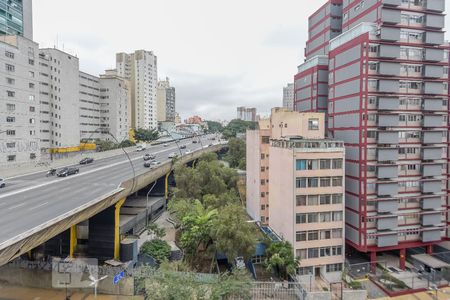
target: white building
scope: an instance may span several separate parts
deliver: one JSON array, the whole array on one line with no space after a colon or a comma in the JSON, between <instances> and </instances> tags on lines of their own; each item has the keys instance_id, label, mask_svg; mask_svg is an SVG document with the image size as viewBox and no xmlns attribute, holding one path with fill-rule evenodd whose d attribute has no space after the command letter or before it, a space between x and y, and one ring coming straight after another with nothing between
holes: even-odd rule
<instances>
[{"instance_id":1,"label":"white building","mask_svg":"<svg viewBox=\"0 0 450 300\"><path fill-rule=\"evenodd\" d=\"M171 122L175 122L175 107L176 99L175 88L170 86L169 78L164 79L166 80L158 81L157 92L157 116L158 122L163 122L167 121Z\"/></svg>"},{"instance_id":2,"label":"white building","mask_svg":"<svg viewBox=\"0 0 450 300\"><path fill-rule=\"evenodd\" d=\"M133 128L139 128L150 129L157 128L157 58L152 51L138 50L131 54L119 53L116 56L117 75L130 81L131 91L131 124Z\"/></svg>"},{"instance_id":3,"label":"white building","mask_svg":"<svg viewBox=\"0 0 450 300\"><path fill-rule=\"evenodd\" d=\"M286 87L283 87L283 107L292 110L294 110L294 84L292 83L288 83Z\"/></svg>"},{"instance_id":4,"label":"white building","mask_svg":"<svg viewBox=\"0 0 450 300\"><path fill-rule=\"evenodd\" d=\"M3 36L0 40L0 82L3 82L0 86L0 164L19 162L27 162L39 159L40 155L39 134L40 112L38 75L39 73L37 60L38 46L39 45L28 39L18 36Z\"/></svg>"},{"instance_id":5,"label":"white building","mask_svg":"<svg viewBox=\"0 0 450 300\"><path fill-rule=\"evenodd\" d=\"M80 123L80 137L82 140L86 139L90 140L95 139L101 139L103 131L102 126L100 121L101 115L100 83L98 77L83 72L79 72L79 97L80 105L79 109Z\"/></svg>"}]
</instances>

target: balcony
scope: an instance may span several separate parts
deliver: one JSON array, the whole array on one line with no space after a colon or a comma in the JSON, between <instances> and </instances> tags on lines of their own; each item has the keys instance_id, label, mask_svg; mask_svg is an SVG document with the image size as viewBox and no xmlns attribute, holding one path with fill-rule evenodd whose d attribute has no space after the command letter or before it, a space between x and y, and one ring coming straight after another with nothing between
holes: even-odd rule
<instances>
[{"instance_id":1,"label":"balcony","mask_svg":"<svg viewBox=\"0 0 450 300\"><path fill-rule=\"evenodd\" d=\"M441 82L425 82L424 85L424 93L427 94L431 94L440 95L445 94L444 89L444 84Z\"/></svg>"},{"instance_id":2,"label":"balcony","mask_svg":"<svg viewBox=\"0 0 450 300\"><path fill-rule=\"evenodd\" d=\"M379 57L384 58L400 59L400 46L390 45L380 45L379 48Z\"/></svg>"},{"instance_id":3,"label":"balcony","mask_svg":"<svg viewBox=\"0 0 450 300\"><path fill-rule=\"evenodd\" d=\"M439 12L444 12L445 10L445 0L427 0L429 1L425 1L425 8L428 10Z\"/></svg>"},{"instance_id":4,"label":"balcony","mask_svg":"<svg viewBox=\"0 0 450 300\"><path fill-rule=\"evenodd\" d=\"M384 62L380 62L379 65L379 69L378 73L381 75L392 76L399 76L400 74L400 64L398 63Z\"/></svg>"},{"instance_id":5,"label":"balcony","mask_svg":"<svg viewBox=\"0 0 450 300\"><path fill-rule=\"evenodd\" d=\"M425 210L434 209L432 210L440 209L442 206L442 201L441 197L433 197L431 198L425 198L421 199L421 208Z\"/></svg>"},{"instance_id":6,"label":"balcony","mask_svg":"<svg viewBox=\"0 0 450 300\"><path fill-rule=\"evenodd\" d=\"M444 44L444 32L435 32L427 31L425 34L425 38L424 40L425 44L434 45L440 45Z\"/></svg>"},{"instance_id":7,"label":"balcony","mask_svg":"<svg viewBox=\"0 0 450 300\"><path fill-rule=\"evenodd\" d=\"M440 241L441 239L441 233L440 229L437 229L433 230L429 230L421 232L421 238L422 242L427 242Z\"/></svg>"},{"instance_id":8,"label":"balcony","mask_svg":"<svg viewBox=\"0 0 450 300\"><path fill-rule=\"evenodd\" d=\"M442 184L441 180L436 180L438 181L423 181L421 184L421 189L422 193L432 193L436 194L440 193L442 188Z\"/></svg>"},{"instance_id":9,"label":"balcony","mask_svg":"<svg viewBox=\"0 0 450 300\"><path fill-rule=\"evenodd\" d=\"M381 127L391 127L398 126L399 124L399 118L398 114L381 114L379 115L378 116L378 126Z\"/></svg>"},{"instance_id":10,"label":"balcony","mask_svg":"<svg viewBox=\"0 0 450 300\"><path fill-rule=\"evenodd\" d=\"M381 14L381 21L384 23L393 24L397 24L401 22L401 11L399 10L395 10L387 9L383 8Z\"/></svg>"},{"instance_id":11,"label":"balcony","mask_svg":"<svg viewBox=\"0 0 450 300\"><path fill-rule=\"evenodd\" d=\"M427 27L436 28L440 29L445 27L445 20L444 15L435 15L427 14L426 17L425 24Z\"/></svg>"},{"instance_id":12,"label":"balcony","mask_svg":"<svg viewBox=\"0 0 450 300\"><path fill-rule=\"evenodd\" d=\"M378 144L398 144L399 140L399 135L397 131L381 131L379 132L378 133Z\"/></svg>"},{"instance_id":13,"label":"balcony","mask_svg":"<svg viewBox=\"0 0 450 300\"><path fill-rule=\"evenodd\" d=\"M424 77L433 78L442 78L444 74L444 71L443 66L430 65L426 65L425 64L423 73Z\"/></svg>"},{"instance_id":14,"label":"balcony","mask_svg":"<svg viewBox=\"0 0 450 300\"><path fill-rule=\"evenodd\" d=\"M384 201L384 200L382 201L377 201L377 212L379 213L383 213L396 212L398 209L398 201L396 200L390 200Z\"/></svg>"},{"instance_id":15,"label":"balcony","mask_svg":"<svg viewBox=\"0 0 450 300\"><path fill-rule=\"evenodd\" d=\"M442 137L443 135L441 131L424 131L423 134L422 139L422 143L427 144L435 144L442 143Z\"/></svg>"},{"instance_id":16,"label":"balcony","mask_svg":"<svg viewBox=\"0 0 450 300\"><path fill-rule=\"evenodd\" d=\"M426 48L425 51L425 57L424 57L426 61L440 62L441 61L444 59L444 50L442 49Z\"/></svg>"},{"instance_id":17,"label":"balcony","mask_svg":"<svg viewBox=\"0 0 450 300\"><path fill-rule=\"evenodd\" d=\"M443 121L443 119L441 115L424 115L423 118L423 126L426 127L439 127L444 126Z\"/></svg>"},{"instance_id":18,"label":"balcony","mask_svg":"<svg viewBox=\"0 0 450 300\"><path fill-rule=\"evenodd\" d=\"M396 182L381 182L377 183L377 195L380 196L385 196L392 197L397 195L398 193L398 183Z\"/></svg>"},{"instance_id":19,"label":"balcony","mask_svg":"<svg viewBox=\"0 0 450 300\"><path fill-rule=\"evenodd\" d=\"M442 222L441 212L435 212L435 213L425 214L421 215L421 225L424 226L437 226L441 224Z\"/></svg>"},{"instance_id":20,"label":"balcony","mask_svg":"<svg viewBox=\"0 0 450 300\"><path fill-rule=\"evenodd\" d=\"M426 164L422 166L422 176L425 177L442 176L442 164Z\"/></svg>"},{"instance_id":21,"label":"balcony","mask_svg":"<svg viewBox=\"0 0 450 300\"><path fill-rule=\"evenodd\" d=\"M443 151L441 147L436 147L432 148L422 148L422 160L438 160L442 159L442 155Z\"/></svg>"},{"instance_id":22,"label":"balcony","mask_svg":"<svg viewBox=\"0 0 450 300\"><path fill-rule=\"evenodd\" d=\"M377 221L377 229L380 230L387 230L394 229L398 227L398 217L395 215L391 215L393 216L378 218Z\"/></svg>"},{"instance_id":23,"label":"balcony","mask_svg":"<svg viewBox=\"0 0 450 300\"><path fill-rule=\"evenodd\" d=\"M401 0L382 0L382 4L388 6L393 6L395 7L401 5Z\"/></svg>"},{"instance_id":24,"label":"balcony","mask_svg":"<svg viewBox=\"0 0 450 300\"><path fill-rule=\"evenodd\" d=\"M399 41L400 39L400 29L398 28L382 27L380 30L380 39L384 41Z\"/></svg>"},{"instance_id":25,"label":"balcony","mask_svg":"<svg viewBox=\"0 0 450 300\"><path fill-rule=\"evenodd\" d=\"M377 167L377 177L378 179L382 179L397 178L398 176L398 166L396 165L383 165Z\"/></svg>"},{"instance_id":26,"label":"balcony","mask_svg":"<svg viewBox=\"0 0 450 300\"><path fill-rule=\"evenodd\" d=\"M378 91L384 93L398 93L399 91L399 81L397 80L385 80L383 79L378 81Z\"/></svg>"},{"instance_id":27,"label":"balcony","mask_svg":"<svg viewBox=\"0 0 450 300\"><path fill-rule=\"evenodd\" d=\"M379 148L377 151L377 158L379 162L390 161L397 161L398 159L398 149L396 148Z\"/></svg>"},{"instance_id":28,"label":"balcony","mask_svg":"<svg viewBox=\"0 0 450 300\"><path fill-rule=\"evenodd\" d=\"M422 109L425 111L441 111L445 109L443 106L443 100L441 99L424 99Z\"/></svg>"},{"instance_id":29,"label":"balcony","mask_svg":"<svg viewBox=\"0 0 450 300\"><path fill-rule=\"evenodd\" d=\"M382 247L393 246L398 245L398 239L397 232L395 232L391 234L387 234L379 235L377 238L377 245L378 247Z\"/></svg>"}]
</instances>

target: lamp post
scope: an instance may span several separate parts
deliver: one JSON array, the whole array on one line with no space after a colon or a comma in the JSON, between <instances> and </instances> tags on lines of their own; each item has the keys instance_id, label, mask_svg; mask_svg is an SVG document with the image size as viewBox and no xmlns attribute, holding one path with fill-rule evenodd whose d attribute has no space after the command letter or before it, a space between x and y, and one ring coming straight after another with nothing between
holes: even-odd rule
<instances>
[{"instance_id":1,"label":"lamp post","mask_svg":"<svg viewBox=\"0 0 450 300\"><path fill-rule=\"evenodd\" d=\"M162 129L162 131L167 132L167 133L175 142L177 146L180 153L180 157L181 156L183 155L180 147L178 143L178 139L175 139L169 131L165 129Z\"/></svg>"},{"instance_id":2,"label":"lamp post","mask_svg":"<svg viewBox=\"0 0 450 300\"><path fill-rule=\"evenodd\" d=\"M157 181L157 179L147 193L146 198L146 228L148 225L148 209L149 199L149 195L155 186L156 186Z\"/></svg>"},{"instance_id":3,"label":"lamp post","mask_svg":"<svg viewBox=\"0 0 450 300\"><path fill-rule=\"evenodd\" d=\"M280 136L281 134L281 138L283 138L283 131L282 133L283 130L284 122L280 122L279 126L281 131Z\"/></svg>"}]
</instances>

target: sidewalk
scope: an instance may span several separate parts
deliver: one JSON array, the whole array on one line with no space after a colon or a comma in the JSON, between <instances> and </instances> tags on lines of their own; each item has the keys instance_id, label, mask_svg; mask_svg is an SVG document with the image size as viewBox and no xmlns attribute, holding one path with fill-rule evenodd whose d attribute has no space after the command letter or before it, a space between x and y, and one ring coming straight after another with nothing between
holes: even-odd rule
<instances>
[{"instance_id":1,"label":"sidewalk","mask_svg":"<svg viewBox=\"0 0 450 300\"><path fill-rule=\"evenodd\" d=\"M19 287L4 287L0 286L0 300L62 300L66 298L65 290L58 289L52 290L39 289ZM144 300L144 296L126 296L104 295L98 295L96 299L99 300ZM88 294L80 292L73 293L73 295L69 290L69 295L71 300L95 300L94 296L92 292Z\"/></svg>"}]
</instances>

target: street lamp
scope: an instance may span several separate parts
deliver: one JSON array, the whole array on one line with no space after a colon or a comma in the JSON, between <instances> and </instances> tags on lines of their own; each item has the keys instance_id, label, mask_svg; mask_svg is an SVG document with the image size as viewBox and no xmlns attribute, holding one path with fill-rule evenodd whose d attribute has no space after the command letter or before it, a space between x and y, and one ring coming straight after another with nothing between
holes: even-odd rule
<instances>
[{"instance_id":1,"label":"street lamp","mask_svg":"<svg viewBox=\"0 0 450 300\"><path fill-rule=\"evenodd\" d=\"M177 146L180 153L180 157L181 156L183 155L180 147L178 143L178 139L175 139L169 131L165 129L160 129L163 131L167 132L167 133L175 142Z\"/></svg>"},{"instance_id":2,"label":"street lamp","mask_svg":"<svg viewBox=\"0 0 450 300\"><path fill-rule=\"evenodd\" d=\"M148 207L149 199L149 195L155 186L156 186L157 181L157 179L147 193L146 198L146 228L148 225Z\"/></svg>"}]
</instances>

